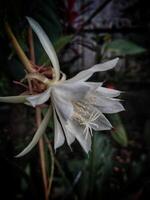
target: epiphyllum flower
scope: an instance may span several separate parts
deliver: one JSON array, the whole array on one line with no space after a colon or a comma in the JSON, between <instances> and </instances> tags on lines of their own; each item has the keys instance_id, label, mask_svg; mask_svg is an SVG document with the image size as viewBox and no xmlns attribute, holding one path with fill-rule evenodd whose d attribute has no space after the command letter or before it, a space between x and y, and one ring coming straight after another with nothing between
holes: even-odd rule
<instances>
[{"instance_id":1,"label":"epiphyllum flower","mask_svg":"<svg viewBox=\"0 0 150 200\"><path fill-rule=\"evenodd\" d=\"M85 82L96 72L105 71L111 69L115 66L118 61L118 58L112 60L104 63L95 65L89 69L82 71L72 78L67 80L64 74L60 77L60 69L58 59L56 55L55 51L50 41L45 33L41 27L36 21L31 18L27 18L30 25L36 34L39 39L51 62L54 70L54 75L52 80L48 80L47 78L43 79L43 83L47 84L47 89L42 93L36 95L11 97L0 97L0 102L17 103L21 103L21 102L32 105L34 107L40 105L44 103L50 99L53 110L54 122L54 148L56 149L65 143L65 138L69 146L70 146L76 138L87 154L91 148L91 138L93 129L97 131L102 130L110 130L112 127L110 123L102 113L116 113L125 110L121 104L118 99L114 98L120 95L120 91L115 90L102 87L102 83L90 82ZM49 122L50 118L50 108L49 108L40 126L34 136L32 140L26 148L20 153L16 156L18 157L22 156L28 153L37 143L39 139L44 132ZM28 74L33 78L38 78L38 75L34 74Z\"/></svg>"}]
</instances>

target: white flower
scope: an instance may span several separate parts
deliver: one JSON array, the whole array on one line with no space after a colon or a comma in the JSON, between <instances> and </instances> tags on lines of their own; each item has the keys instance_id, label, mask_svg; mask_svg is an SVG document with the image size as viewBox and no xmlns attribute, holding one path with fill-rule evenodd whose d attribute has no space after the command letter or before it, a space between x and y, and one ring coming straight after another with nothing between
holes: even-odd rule
<instances>
[{"instance_id":1,"label":"white flower","mask_svg":"<svg viewBox=\"0 0 150 200\"><path fill-rule=\"evenodd\" d=\"M95 65L89 69L82 71L72 78L65 81L65 75L63 74L60 80L60 69L58 59L56 55L55 51L50 41L45 33L38 23L34 20L30 18L27 18L30 25L40 40L43 47L50 59L53 67L55 76L53 80L49 84L48 89L42 93L35 95L28 96L10 97L0 97L0 101L3 102L19 103L22 102L30 104L34 107L44 103L50 99L53 111L54 121L54 148L56 149L65 143L65 138L69 146L70 146L76 138L87 154L91 148L91 142L92 130L110 130L112 127L110 123L102 113L116 113L125 110L117 98L114 98L120 95L120 91L103 87L102 88L102 83L90 82L85 82L96 72L104 71L114 68L118 61L118 58L112 60L104 63ZM22 156L28 153L37 143L39 139L44 132L48 124L50 117L50 108L49 108L41 124L29 145L19 154L16 156L18 157Z\"/></svg>"}]
</instances>

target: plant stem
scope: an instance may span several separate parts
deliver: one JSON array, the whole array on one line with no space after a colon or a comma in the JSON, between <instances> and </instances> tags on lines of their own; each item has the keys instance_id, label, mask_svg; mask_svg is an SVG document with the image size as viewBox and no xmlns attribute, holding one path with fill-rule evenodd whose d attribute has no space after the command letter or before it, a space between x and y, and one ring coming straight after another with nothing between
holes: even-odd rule
<instances>
[{"instance_id":1,"label":"plant stem","mask_svg":"<svg viewBox=\"0 0 150 200\"><path fill-rule=\"evenodd\" d=\"M46 166L46 162L45 153L44 142L43 137L41 137L38 143L39 149L40 160L40 164L42 175L44 191L45 200L48 200L48 182ZM34 48L33 37L31 28L29 28L28 35L29 46L30 56L32 63L35 64L35 57ZM38 105L36 108L36 119L37 129L40 125L42 120L41 115L41 109Z\"/></svg>"},{"instance_id":2,"label":"plant stem","mask_svg":"<svg viewBox=\"0 0 150 200\"><path fill-rule=\"evenodd\" d=\"M32 73L36 72L32 66L32 65L27 57L20 46L13 33L8 23L5 23L5 28L8 35L14 48L15 49L18 56L22 62L28 72Z\"/></svg>"},{"instance_id":3,"label":"plant stem","mask_svg":"<svg viewBox=\"0 0 150 200\"><path fill-rule=\"evenodd\" d=\"M94 168L95 166L95 160L94 156L95 154L94 149L95 151L94 147L95 143L95 137L93 134L92 148L89 160L90 161L89 165L90 164L89 168L90 166L89 173L89 192L88 197L90 200L93 199L93 196L94 192L93 194L94 188L95 174Z\"/></svg>"},{"instance_id":4,"label":"plant stem","mask_svg":"<svg viewBox=\"0 0 150 200\"><path fill-rule=\"evenodd\" d=\"M51 170L49 180L48 187L48 191L47 194L49 198L50 195L52 184L54 172L54 166L55 160L52 147L50 142L46 135L45 136L44 138L48 146L49 152L50 150L51 162Z\"/></svg>"},{"instance_id":5,"label":"plant stem","mask_svg":"<svg viewBox=\"0 0 150 200\"><path fill-rule=\"evenodd\" d=\"M55 156L55 164L57 167L65 183L68 187L71 187L71 183L67 178L59 162L56 158Z\"/></svg>"},{"instance_id":6,"label":"plant stem","mask_svg":"<svg viewBox=\"0 0 150 200\"><path fill-rule=\"evenodd\" d=\"M40 163L42 174L44 189L45 200L48 200L48 193L47 186L48 186L47 182L47 178L46 165L45 153L44 148L44 142L42 137L39 141L38 145L39 145L40 162ZM40 125L42 120L41 117L41 108L37 106L36 109L36 117L37 129Z\"/></svg>"},{"instance_id":7,"label":"plant stem","mask_svg":"<svg viewBox=\"0 0 150 200\"><path fill-rule=\"evenodd\" d=\"M29 48L30 54L30 58L33 63L34 65L35 63L35 57L34 46L33 39L33 35L31 27L30 26L28 30L28 34Z\"/></svg>"}]
</instances>

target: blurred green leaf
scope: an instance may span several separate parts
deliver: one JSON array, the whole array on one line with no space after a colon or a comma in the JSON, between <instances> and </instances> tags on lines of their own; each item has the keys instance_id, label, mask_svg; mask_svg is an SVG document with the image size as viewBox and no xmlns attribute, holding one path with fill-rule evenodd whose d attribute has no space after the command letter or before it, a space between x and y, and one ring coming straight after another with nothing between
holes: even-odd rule
<instances>
[{"instance_id":1,"label":"blurred green leaf","mask_svg":"<svg viewBox=\"0 0 150 200\"><path fill-rule=\"evenodd\" d=\"M124 127L119 115L117 114L115 114L111 116L112 125L114 126L114 130L112 132L112 136L115 141L121 145L125 147L128 145L128 141L127 134Z\"/></svg>"},{"instance_id":2,"label":"blurred green leaf","mask_svg":"<svg viewBox=\"0 0 150 200\"><path fill-rule=\"evenodd\" d=\"M58 52L66 46L64 45L66 45L71 41L73 36L71 35L67 35L65 36L61 36L54 44L54 45L56 52Z\"/></svg>"},{"instance_id":3,"label":"blurred green leaf","mask_svg":"<svg viewBox=\"0 0 150 200\"><path fill-rule=\"evenodd\" d=\"M105 51L111 52L118 56L133 55L142 53L146 51L147 50L142 47L130 41L122 39L114 39L116 40L112 40L111 42L105 44L104 49L105 47Z\"/></svg>"},{"instance_id":4,"label":"blurred green leaf","mask_svg":"<svg viewBox=\"0 0 150 200\"><path fill-rule=\"evenodd\" d=\"M99 197L102 195L103 191L103 185L105 181L107 181L111 174L113 165L112 156L114 152L114 148L112 146L108 137L99 133L94 133L93 138L92 147L91 151L89 155L85 161L85 164L82 165L82 172L83 172L79 182L79 190L80 199L92 199L93 195ZM96 193L94 192L97 191Z\"/></svg>"}]
</instances>

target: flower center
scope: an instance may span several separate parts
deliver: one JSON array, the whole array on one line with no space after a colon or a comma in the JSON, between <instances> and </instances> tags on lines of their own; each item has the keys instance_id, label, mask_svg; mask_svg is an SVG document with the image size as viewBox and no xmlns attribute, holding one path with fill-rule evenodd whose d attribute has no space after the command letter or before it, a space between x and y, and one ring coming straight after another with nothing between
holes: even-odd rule
<instances>
[{"instance_id":1,"label":"flower center","mask_svg":"<svg viewBox=\"0 0 150 200\"><path fill-rule=\"evenodd\" d=\"M78 101L80 102L73 102L74 109L74 113L72 117L72 119L73 119L79 123L80 125L85 127L84 132L83 130L83 135L84 133L86 140L89 134L92 135L92 128L94 125L97 129L98 127L98 126L95 122L98 117L99 119L100 113L101 112L95 111L91 112L91 110L89 104L86 102Z\"/></svg>"}]
</instances>

